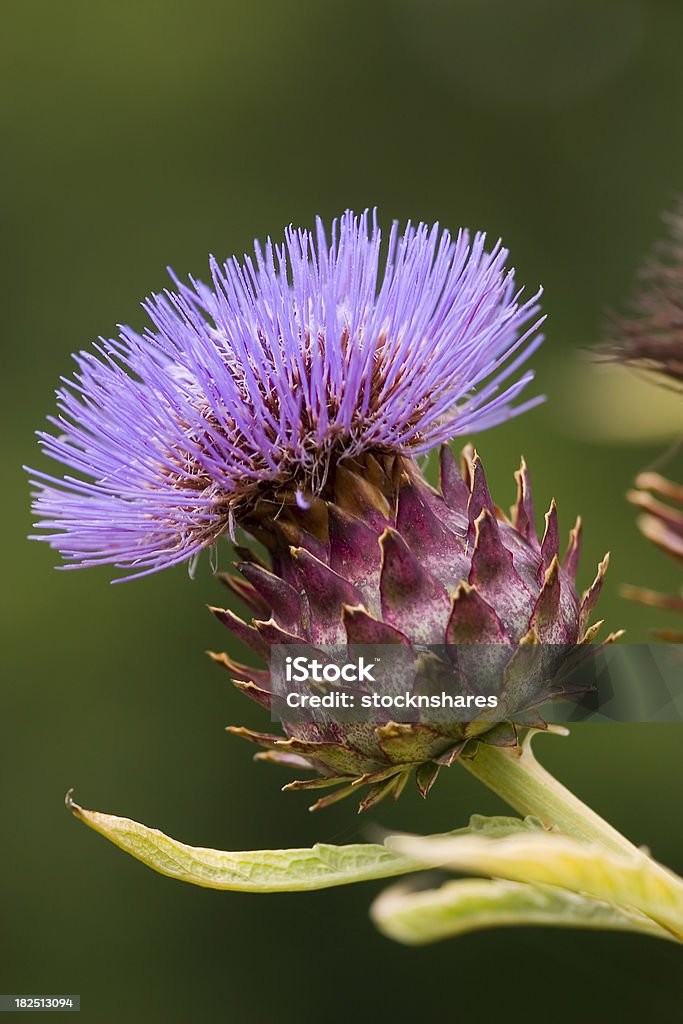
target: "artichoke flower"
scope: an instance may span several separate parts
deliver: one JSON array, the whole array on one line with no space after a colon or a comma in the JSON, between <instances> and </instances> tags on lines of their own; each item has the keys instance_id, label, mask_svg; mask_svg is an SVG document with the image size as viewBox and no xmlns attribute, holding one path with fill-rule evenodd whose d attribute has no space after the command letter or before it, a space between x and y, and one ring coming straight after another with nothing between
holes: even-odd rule
<instances>
[{"instance_id":1,"label":"artichoke flower","mask_svg":"<svg viewBox=\"0 0 683 1024\"><path fill-rule=\"evenodd\" d=\"M314 233L289 228L282 246L256 244L255 257L211 264L212 288L192 279L145 303L153 325L142 335L123 327L119 338L77 355L78 373L59 390L58 432L38 434L47 454L73 471L62 478L35 472L37 525L70 568L112 563L139 577L186 560L193 568L200 553L240 530L247 536L238 578L227 581L255 613L253 625L218 609L222 622L266 659L273 646L287 643L486 644L497 651L505 705L532 722L540 695L523 677L518 652L530 646L572 646L593 637L588 622L607 563L582 601L574 584L579 549L578 523L561 565L556 509L551 505L542 539L537 538L527 467L518 473L519 496L510 520L493 504L479 458L466 449L462 472L442 446L440 491L427 485L415 459L450 439L494 426L536 405L542 398L515 401L534 376L518 370L542 341L538 294L523 302L500 242L487 251L485 235L461 231L454 239L436 225L392 226L385 251L376 219L347 212L328 234L319 220ZM266 745L270 759L320 772L319 784L343 783L326 803L363 781L372 785L363 807L389 792L396 796L414 768L421 793L427 793L438 772L478 737L500 745L517 742L513 725L478 721L441 726L380 720L374 723L286 723L287 738L236 730ZM269 672L241 666L220 654L240 688L265 706L271 703ZM261 563L248 538L264 544L270 560Z\"/></svg>"}]
</instances>

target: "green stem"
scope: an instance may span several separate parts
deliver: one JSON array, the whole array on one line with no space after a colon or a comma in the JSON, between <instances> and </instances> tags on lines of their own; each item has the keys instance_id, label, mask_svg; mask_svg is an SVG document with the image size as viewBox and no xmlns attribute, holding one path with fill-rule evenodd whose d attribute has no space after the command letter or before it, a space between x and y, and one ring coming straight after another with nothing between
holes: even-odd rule
<instances>
[{"instance_id":1,"label":"green stem","mask_svg":"<svg viewBox=\"0 0 683 1024\"><path fill-rule=\"evenodd\" d=\"M462 758L459 763L521 814L534 816L548 827L554 827L568 836L594 844L621 856L612 866L615 878L630 879L616 903L635 908L665 929L679 941L683 941L683 881L635 846L565 787L539 764L531 749L532 729L519 748L502 748L480 743L472 758ZM636 875L629 875L624 866L624 854L636 868Z\"/></svg>"},{"instance_id":2,"label":"green stem","mask_svg":"<svg viewBox=\"0 0 683 1024\"><path fill-rule=\"evenodd\" d=\"M461 758L460 763L470 772L521 814L534 816L547 826L554 826L568 835L587 841L596 842L613 850L632 854L637 848L627 839L565 787L540 765L532 752L530 742L533 733L529 733L520 748L502 748L480 743L473 758Z\"/></svg>"}]
</instances>

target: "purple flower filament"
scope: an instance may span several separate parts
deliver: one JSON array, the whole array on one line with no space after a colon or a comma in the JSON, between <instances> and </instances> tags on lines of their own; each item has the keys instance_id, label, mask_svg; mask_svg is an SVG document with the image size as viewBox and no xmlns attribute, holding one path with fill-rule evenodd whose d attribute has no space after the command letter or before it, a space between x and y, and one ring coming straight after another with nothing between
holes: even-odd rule
<instances>
[{"instance_id":1,"label":"purple flower filament","mask_svg":"<svg viewBox=\"0 0 683 1024\"><path fill-rule=\"evenodd\" d=\"M516 373L541 342L538 294L523 303L500 242L486 253L484 235L460 231L456 237L424 224L390 229L383 271L381 236L376 219L347 212L332 228L329 240L319 219L314 233L289 228L282 246L256 244L254 257L211 263L211 288L192 279L144 303L152 325L141 335L124 326L119 336L75 357L79 371L58 392L59 415L50 419L58 432L38 434L45 452L75 473L60 478L33 471L41 537L58 550L69 567L111 563L143 575L194 557L230 529L242 510L261 495L288 492L301 508L324 487L331 465L374 451L397 451L415 456L454 436L487 429L538 404L540 397L514 404L534 372Z\"/></svg>"}]
</instances>

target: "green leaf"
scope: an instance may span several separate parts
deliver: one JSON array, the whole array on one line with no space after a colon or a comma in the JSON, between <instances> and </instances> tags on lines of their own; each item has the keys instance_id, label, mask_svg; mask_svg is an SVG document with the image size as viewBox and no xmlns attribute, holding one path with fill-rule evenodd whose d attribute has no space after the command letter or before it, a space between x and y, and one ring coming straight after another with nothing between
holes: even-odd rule
<instances>
[{"instance_id":1,"label":"green leaf","mask_svg":"<svg viewBox=\"0 0 683 1024\"><path fill-rule=\"evenodd\" d=\"M556 831L518 833L494 839L479 835L468 834L443 837L392 837L386 842L390 848L426 865L445 867L460 871L472 871L479 875L489 875L517 882L555 886L620 907L628 907L649 917L679 939L683 941L683 881L644 853L634 848L633 854L618 852L595 844L572 839Z\"/></svg>"},{"instance_id":2,"label":"green leaf","mask_svg":"<svg viewBox=\"0 0 683 1024\"><path fill-rule=\"evenodd\" d=\"M535 886L500 880L467 879L450 882L435 890L413 891L405 884L391 886L376 899L371 909L371 916L379 930L394 940L411 945L424 944L492 927L530 925L629 931L649 934L666 939L672 939L671 934L643 915L551 886Z\"/></svg>"},{"instance_id":3,"label":"green leaf","mask_svg":"<svg viewBox=\"0 0 683 1024\"><path fill-rule=\"evenodd\" d=\"M310 848L232 852L191 846L178 842L161 832L129 819L85 809L76 804L69 793L66 799L67 806L78 819L125 851L159 873L193 884L214 889L253 892L308 891L369 880L387 878L422 870L423 864L376 844L356 844L344 846L317 844ZM511 817L487 818L473 815L469 827L445 834L447 836L478 834L507 835L521 831L534 831L542 827L532 819L523 820Z\"/></svg>"},{"instance_id":4,"label":"green leaf","mask_svg":"<svg viewBox=\"0 0 683 1024\"><path fill-rule=\"evenodd\" d=\"M422 865L377 844L358 844L343 846L317 844L311 848L238 852L229 852L189 846L171 839L163 833L126 818L84 809L77 805L68 794L67 805L78 819L128 853L160 873L192 884L215 889L254 892L306 891L397 875L422 869Z\"/></svg>"}]
</instances>

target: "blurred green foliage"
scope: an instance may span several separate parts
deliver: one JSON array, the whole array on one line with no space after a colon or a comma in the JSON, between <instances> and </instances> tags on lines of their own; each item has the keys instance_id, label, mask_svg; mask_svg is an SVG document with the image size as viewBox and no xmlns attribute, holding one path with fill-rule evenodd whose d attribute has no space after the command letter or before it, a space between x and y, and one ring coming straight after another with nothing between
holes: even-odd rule
<instances>
[{"instance_id":1,"label":"blurred green foliage","mask_svg":"<svg viewBox=\"0 0 683 1024\"><path fill-rule=\"evenodd\" d=\"M284 226L378 204L382 220L420 218L486 229L510 246L521 281L545 284L549 342L534 362L548 405L477 440L498 502L513 500L512 472L524 450L543 505L555 494L565 531L580 510L586 526L584 586L605 548L614 552L602 613L636 642L662 617L618 598L620 580L673 590L681 576L641 539L623 495L635 473L661 454L661 445L615 446L573 438L582 400L562 386L579 349L597 342L604 306L623 304L640 257L661 230L659 215L682 185L683 129L680 118L682 6L666 2L453 2L398 0L231 4L223 2L28 0L3 5L0 118L5 159L2 173L4 381L1 415L5 466L2 724L2 844L0 848L0 991L81 993L87 1020L290 1022L505 1014L508 1021L662 1017L677 1007L679 952L636 937L533 931L486 933L428 949L406 950L375 934L365 912L377 885L298 896L251 897L194 890L155 876L77 825L61 805L70 784L85 805L138 818L190 843L237 849L373 838L378 827L431 832L464 824L471 812L499 812L501 804L457 768L443 774L427 804L412 793L360 820L348 803L311 818L305 795L280 795L278 769L251 765L251 750L221 730L227 721L264 727L263 717L201 653L227 641L203 605L225 599L204 562L193 584L184 569L110 588L106 572L54 573L48 548L23 542L31 524L22 463L38 461L32 432L53 409L53 388L70 367L69 353L123 322L142 325L141 297L165 285L164 266L202 275L209 251L223 258ZM682 871L680 727L614 725L577 727L569 740L541 739L537 747L548 766L637 842ZM683 478L681 457L669 470Z\"/></svg>"}]
</instances>

